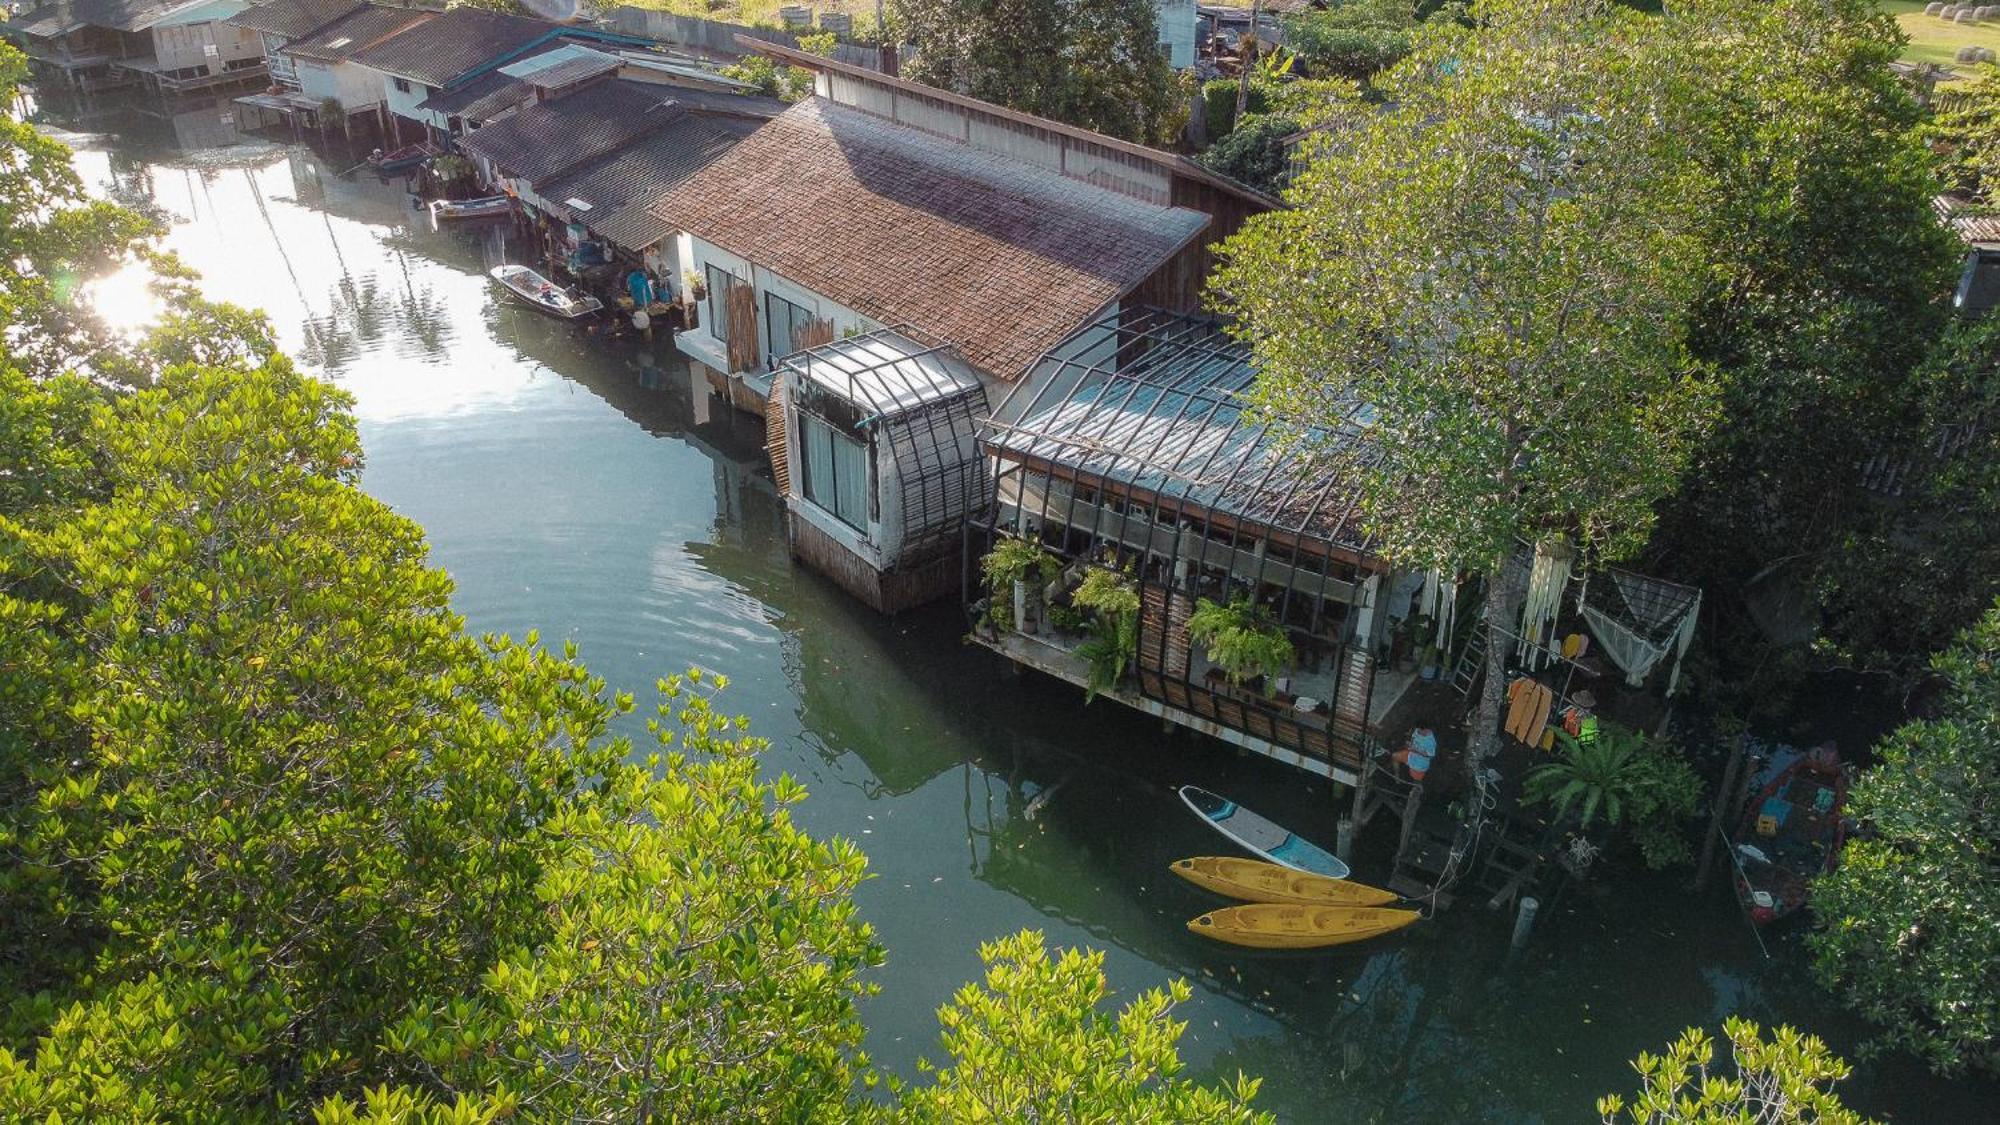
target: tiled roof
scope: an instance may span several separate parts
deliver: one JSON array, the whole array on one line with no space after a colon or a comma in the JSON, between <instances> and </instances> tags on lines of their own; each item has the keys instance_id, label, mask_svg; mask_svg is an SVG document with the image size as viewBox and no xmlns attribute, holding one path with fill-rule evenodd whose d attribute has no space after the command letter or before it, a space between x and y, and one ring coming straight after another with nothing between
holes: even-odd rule
<instances>
[{"instance_id":1,"label":"tiled roof","mask_svg":"<svg viewBox=\"0 0 2000 1125\"><path fill-rule=\"evenodd\" d=\"M528 105L506 119L474 131L458 140L461 148L534 185L628 145L649 129L660 127L685 110L666 105L666 92L660 87L612 79L589 86L563 97Z\"/></svg>"},{"instance_id":2,"label":"tiled roof","mask_svg":"<svg viewBox=\"0 0 2000 1125\"><path fill-rule=\"evenodd\" d=\"M366 48L435 18L435 13L367 6L285 46L282 53L290 56L325 62L349 61Z\"/></svg>"},{"instance_id":3,"label":"tiled roof","mask_svg":"<svg viewBox=\"0 0 2000 1125\"><path fill-rule=\"evenodd\" d=\"M1967 244L1982 247L2000 244L2000 213L1981 209L1972 201L1948 195L1941 195L1933 199L1933 207L1941 220Z\"/></svg>"},{"instance_id":4,"label":"tiled roof","mask_svg":"<svg viewBox=\"0 0 2000 1125\"><path fill-rule=\"evenodd\" d=\"M675 226L650 212L649 203L717 159L756 128L756 121L685 111L650 130L628 147L563 174L540 187L537 192L561 207L568 215L619 246L636 250L655 244L673 232ZM590 205L587 211L569 205L574 199Z\"/></svg>"},{"instance_id":5,"label":"tiled roof","mask_svg":"<svg viewBox=\"0 0 2000 1125\"><path fill-rule=\"evenodd\" d=\"M363 7L363 0L271 0L266 3L257 3L223 22L289 39L302 37Z\"/></svg>"},{"instance_id":6,"label":"tiled roof","mask_svg":"<svg viewBox=\"0 0 2000 1125\"><path fill-rule=\"evenodd\" d=\"M653 205L657 216L877 321L908 324L956 345L969 362L995 377L1013 379L1085 321L1137 285L1208 226L1208 216L1191 210L1155 205L814 98L799 103Z\"/></svg>"},{"instance_id":7,"label":"tiled roof","mask_svg":"<svg viewBox=\"0 0 2000 1125\"><path fill-rule=\"evenodd\" d=\"M557 25L514 15L469 8L453 8L437 14L434 18L355 54L353 61L371 68L428 85L443 87L467 72L522 50L537 40L560 31Z\"/></svg>"}]
</instances>

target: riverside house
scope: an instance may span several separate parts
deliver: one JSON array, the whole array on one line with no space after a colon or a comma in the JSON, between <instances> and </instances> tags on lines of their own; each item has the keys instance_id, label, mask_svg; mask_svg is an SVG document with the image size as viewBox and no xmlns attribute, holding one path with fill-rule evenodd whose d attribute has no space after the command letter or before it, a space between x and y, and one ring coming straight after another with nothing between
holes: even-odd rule
<instances>
[{"instance_id":1,"label":"riverside house","mask_svg":"<svg viewBox=\"0 0 2000 1125\"><path fill-rule=\"evenodd\" d=\"M1181 157L794 50L742 38L739 43L815 74L815 92L653 204L654 214L674 227L682 298L697 310L697 323L675 337L692 364L739 407L765 416L794 553L878 610L897 611L960 589L960 531L990 499L975 423L1047 354L1089 352L1083 330L1128 303L1192 312L1209 269L1209 245L1275 202Z\"/></svg>"},{"instance_id":2,"label":"riverside house","mask_svg":"<svg viewBox=\"0 0 2000 1125\"><path fill-rule=\"evenodd\" d=\"M54 74L75 88L93 90L136 84L167 92L186 92L246 80L263 71L262 40L256 31L231 25L229 19L250 6L246 0L62 0L25 11L0 25L41 72Z\"/></svg>"}]
</instances>

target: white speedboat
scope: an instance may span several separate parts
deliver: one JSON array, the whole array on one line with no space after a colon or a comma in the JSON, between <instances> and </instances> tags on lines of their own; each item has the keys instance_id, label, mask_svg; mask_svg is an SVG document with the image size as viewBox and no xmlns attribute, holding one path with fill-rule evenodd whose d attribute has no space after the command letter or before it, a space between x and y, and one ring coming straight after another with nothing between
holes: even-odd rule
<instances>
[{"instance_id":1,"label":"white speedboat","mask_svg":"<svg viewBox=\"0 0 2000 1125\"><path fill-rule=\"evenodd\" d=\"M597 297L575 294L554 284L532 269L523 265L509 264L494 268L490 273L494 279L531 307L542 313L564 319L575 320L601 311L604 305Z\"/></svg>"}]
</instances>

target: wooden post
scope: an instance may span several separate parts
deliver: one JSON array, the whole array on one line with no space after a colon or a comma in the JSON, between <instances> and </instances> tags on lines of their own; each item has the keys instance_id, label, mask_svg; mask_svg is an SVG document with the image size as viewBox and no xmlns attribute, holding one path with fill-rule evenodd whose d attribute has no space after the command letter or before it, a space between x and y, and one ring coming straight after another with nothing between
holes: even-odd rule
<instances>
[{"instance_id":1,"label":"wooden post","mask_svg":"<svg viewBox=\"0 0 2000 1125\"><path fill-rule=\"evenodd\" d=\"M1406 796L1402 813L1401 830L1395 858L1396 865L1401 864L1414 831L1423 791L1423 782L1415 782Z\"/></svg>"},{"instance_id":2,"label":"wooden post","mask_svg":"<svg viewBox=\"0 0 2000 1125\"><path fill-rule=\"evenodd\" d=\"M1510 943L1510 952L1517 953L1527 944L1539 907L1538 899L1533 896L1523 896L1520 900Z\"/></svg>"},{"instance_id":3,"label":"wooden post","mask_svg":"<svg viewBox=\"0 0 2000 1125\"><path fill-rule=\"evenodd\" d=\"M1705 889L1714 861L1717 840L1722 836L1728 817L1738 802L1737 795L1742 787L1740 782L1745 756L1743 736L1739 735L1734 741L1721 786L1715 796L1710 826L1705 838L1693 886L1695 890Z\"/></svg>"},{"instance_id":4,"label":"wooden post","mask_svg":"<svg viewBox=\"0 0 2000 1125\"><path fill-rule=\"evenodd\" d=\"M1344 863L1351 863L1353 847L1353 821L1351 816L1343 814L1337 821L1336 838L1336 855Z\"/></svg>"}]
</instances>

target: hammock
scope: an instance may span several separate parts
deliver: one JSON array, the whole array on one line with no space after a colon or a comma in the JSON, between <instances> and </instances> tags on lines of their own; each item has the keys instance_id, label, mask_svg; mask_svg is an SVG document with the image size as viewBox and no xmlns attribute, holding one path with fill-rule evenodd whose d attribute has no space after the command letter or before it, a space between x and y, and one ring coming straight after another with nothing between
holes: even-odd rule
<instances>
[{"instance_id":1,"label":"hammock","mask_svg":"<svg viewBox=\"0 0 2000 1125\"><path fill-rule=\"evenodd\" d=\"M1607 581L1594 584L1580 602L1580 611L1590 631L1614 663L1626 673L1626 683L1639 686L1670 651L1675 655L1666 694L1671 696L1677 689L1682 657L1690 646L1702 596L1702 590L1614 568L1606 571Z\"/></svg>"}]
</instances>

